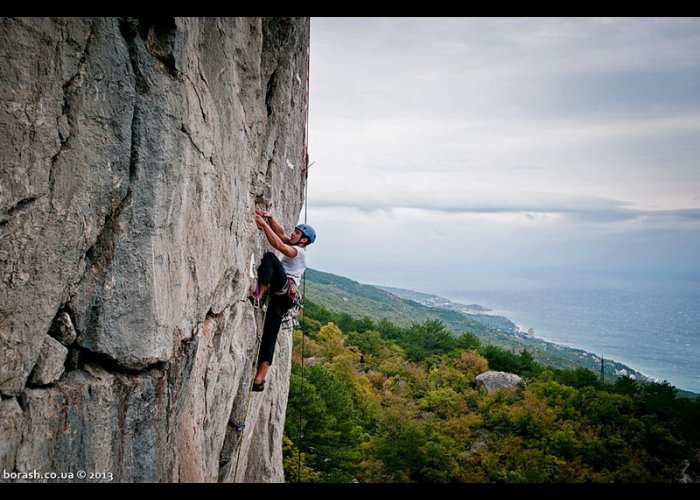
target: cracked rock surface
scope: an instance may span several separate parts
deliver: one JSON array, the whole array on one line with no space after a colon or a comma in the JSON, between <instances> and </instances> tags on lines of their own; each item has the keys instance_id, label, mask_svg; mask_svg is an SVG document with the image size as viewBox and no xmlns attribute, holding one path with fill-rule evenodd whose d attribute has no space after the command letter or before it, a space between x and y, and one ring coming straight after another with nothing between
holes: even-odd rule
<instances>
[{"instance_id":1,"label":"cracked rock surface","mask_svg":"<svg viewBox=\"0 0 700 500\"><path fill-rule=\"evenodd\" d=\"M287 228L296 224L303 201L304 175L305 155L309 21L305 18L154 18L0 18L0 124L4 132L0 136L0 464L20 482L22 472L83 470L110 473L113 481L283 481L281 442L291 357L291 326L284 325L266 391L252 396L249 390L257 344L257 322L262 320L246 299L252 284L248 271L252 254L257 260L269 247L252 220L255 207L270 209ZM229 423L231 419L250 422L241 434Z\"/></svg>"}]
</instances>

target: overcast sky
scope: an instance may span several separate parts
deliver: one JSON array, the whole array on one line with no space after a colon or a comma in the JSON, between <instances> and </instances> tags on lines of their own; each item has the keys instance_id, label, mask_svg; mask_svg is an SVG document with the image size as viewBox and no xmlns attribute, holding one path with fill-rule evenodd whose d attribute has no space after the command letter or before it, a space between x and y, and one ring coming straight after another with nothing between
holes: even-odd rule
<instances>
[{"instance_id":1,"label":"overcast sky","mask_svg":"<svg viewBox=\"0 0 700 500\"><path fill-rule=\"evenodd\" d=\"M700 286L700 19L568 19L313 18L311 23L310 156L308 222L318 230L318 241L309 251L310 266L363 282L441 293L449 291L552 286Z\"/></svg>"}]
</instances>

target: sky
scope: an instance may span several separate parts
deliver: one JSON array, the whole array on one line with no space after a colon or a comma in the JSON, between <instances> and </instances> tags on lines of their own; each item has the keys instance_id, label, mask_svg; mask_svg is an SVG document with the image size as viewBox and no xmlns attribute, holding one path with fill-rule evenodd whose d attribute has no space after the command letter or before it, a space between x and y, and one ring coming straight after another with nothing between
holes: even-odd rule
<instances>
[{"instance_id":1,"label":"sky","mask_svg":"<svg viewBox=\"0 0 700 500\"><path fill-rule=\"evenodd\" d=\"M571 287L700 287L700 18L565 18L311 18L309 148L308 223L317 228L318 240L309 250L309 266L359 281L435 293L483 290Z\"/></svg>"}]
</instances>

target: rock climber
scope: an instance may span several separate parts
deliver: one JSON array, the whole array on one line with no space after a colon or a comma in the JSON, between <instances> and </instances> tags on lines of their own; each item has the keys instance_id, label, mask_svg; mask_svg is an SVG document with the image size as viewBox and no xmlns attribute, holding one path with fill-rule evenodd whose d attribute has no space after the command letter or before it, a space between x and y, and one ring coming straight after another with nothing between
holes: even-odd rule
<instances>
[{"instance_id":1,"label":"rock climber","mask_svg":"<svg viewBox=\"0 0 700 500\"><path fill-rule=\"evenodd\" d=\"M269 299L263 330L263 334L258 359L258 366L252 389L256 392L263 391L267 372L272 361L276 342L282 319L298 298L298 286L306 267L305 251L307 246L316 240L316 231L307 224L298 224L288 237L283 228L268 211L256 209L255 221L262 230L271 246L282 254L281 259L271 252L265 253L258 268L258 278L250 301L257 307L267 291Z\"/></svg>"}]
</instances>

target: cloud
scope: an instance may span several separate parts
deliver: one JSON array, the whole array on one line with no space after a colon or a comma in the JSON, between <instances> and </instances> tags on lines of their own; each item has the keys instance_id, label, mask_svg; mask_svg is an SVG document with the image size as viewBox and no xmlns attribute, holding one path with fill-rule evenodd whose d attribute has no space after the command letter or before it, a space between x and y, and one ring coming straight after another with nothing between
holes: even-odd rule
<instances>
[{"instance_id":1,"label":"cloud","mask_svg":"<svg viewBox=\"0 0 700 500\"><path fill-rule=\"evenodd\" d=\"M658 261L687 263L687 254L674 254L652 244L655 235L671 232L664 245L678 244L685 248L696 239L700 214L700 75L700 21L696 19L576 19L313 18L311 39L310 156L316 162L309 179L309 216L319 224L319 242L313 252L327 268L360 280L359 272L385 279L442 273L459 286L470 276L484 283L497 273L506 284L516 268L535 266L586 270L593 255L601 257L601 270L618 258L602 250L607 247L618 249L623 263L625 253L636 252L630 262L652 272ZM644 238L633 236L641 231L649 231Z\"/></svg>"},{"instance_id":2,"label":"cloud","mask_svg":"<svg viewBox=\"0 0 700 500\"><path fill-rule=\"evenodd\" d=\"M363 212L391 211L401 209L410 209L427 211L482 215L495 214L522 214L531 220L536 220L535 214L543 214L565 216L575 219L603 222L613 222L631 220L658 218L695 221L700 220L700 208L665 210L648 210L632 208L626 203L603 199L599 200L591 199L589 204L577 204L574 200L566 204L549 202L541 196L538 202L523 203L503 202L482 205L455 200L445 200L405 199L392 203L392 200L371 198L363 200L345 200L338 198L316 200L311 205L313 209L338 208L353 208Z\"/></svg>"},{"instance_id":3,"label":"cloud","mask_svg":"<svg viewBox=\"0 0 700 500\"><path fill-rule=\"evenodd\" d=\"M620 221L640 219L697 220L700 213L700 207L652 207L623 200L587 194L583 191L575 192L575 187L552 183L540 185L548 190L534 190L539 186L530 181L534 175L551 175L535 167L514 167L495 172L475 170L405 170L392 169L372 171L364 169L335 172L329 176L324 172L311 179L309 206L315 211L330 208L352 208L363 212L386 211L406 209L462 214L484 215L495 214L546 214L569 218L573 221Z\"/></svg>"}]
</instances>

